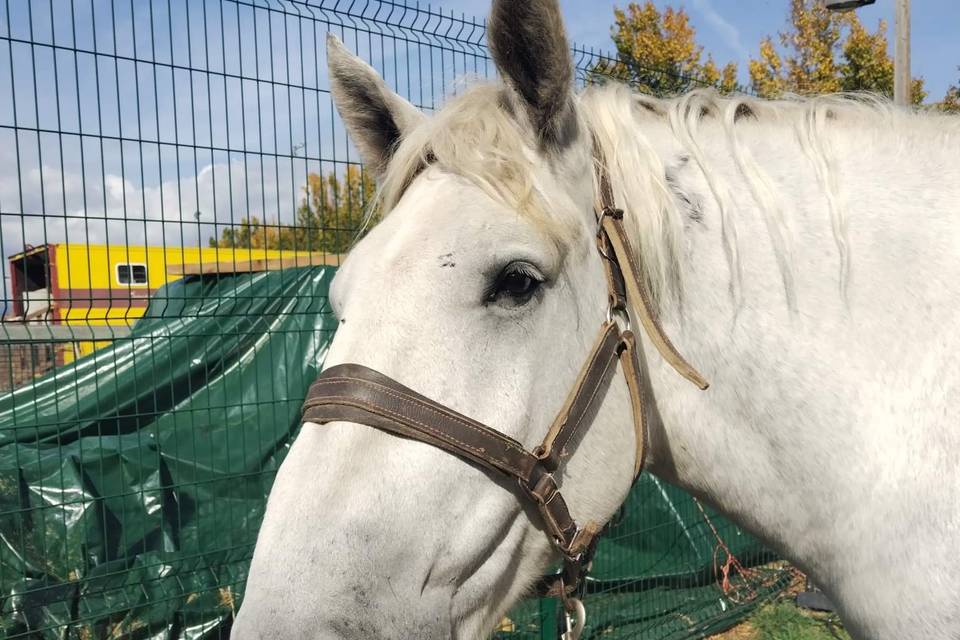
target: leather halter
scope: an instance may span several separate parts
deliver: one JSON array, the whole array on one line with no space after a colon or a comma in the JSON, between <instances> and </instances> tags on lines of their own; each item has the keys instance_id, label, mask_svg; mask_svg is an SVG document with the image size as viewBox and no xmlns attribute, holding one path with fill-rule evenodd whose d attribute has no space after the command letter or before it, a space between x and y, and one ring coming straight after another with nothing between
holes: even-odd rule
<instances>
[{"instance_id":1,"label":"leather halter","mask_svg":"<svg viewBox=\"0 0 960 640\"><path fill-rule=\"evenodd\" d=\"M636 313L650 341L677 372L704 390L709 384L680 354L665 334L656 315L644 274L629 244L623 225L623 211L616 208L611 185L599 149L595 149L599 195L595 209L597 221L597 246L603 262L609 293L609 312L574 385L540 446L528 452L521 443L502 433L415 392L383 374L359 364L339 364L326 369L311 386L303 406L303 421L322 424L337 421L361 424L429 444L509 478L516 479L524 495L535 503L547 534L564 561L564 572L544 578L539 586L540 594L567 599L581 588L602 527L592 520L581 528L572 517L554 475L571 453L567 446L580 431L588 428L596 407L619 364L628 387L636 439L634 475L639 476L645 461L647 430L635 336L629 328L622 331L614 315L623 316L628 327L631 311Z\"/></svg>"}]
</instances>

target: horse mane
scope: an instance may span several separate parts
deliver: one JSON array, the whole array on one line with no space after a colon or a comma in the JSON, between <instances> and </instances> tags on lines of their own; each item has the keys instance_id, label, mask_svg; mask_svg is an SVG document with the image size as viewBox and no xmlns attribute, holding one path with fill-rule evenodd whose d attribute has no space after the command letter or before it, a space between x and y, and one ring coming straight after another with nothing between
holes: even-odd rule
<instances>
[{"instance_id":1,"label":"horse mane","mask_svg":"<svg viewBox=\"0 0 960 640\"><path fill-rule=\"evenodd\" d=\"M610 167L623 193L617 195L620 202L646 202L653 196L658 206L647 207L639 237L648 272L661 273L660 286L676 289L681 286L678 270L670 268L675 264L682 221L661 198L668 180L664 167L644 135L644 123L666 122L676 139L700 169L719 210L723 245L731 276L730 291L738 305L742 300L742 271L730 190L704 153L699 132L706 125L721 130L730 156L712 159L712 163L733 161L739 175L743 179L763 216L791 311L797 309L795 265L792 258L793 248L783 202L774 180L754 159L740 123L748 121L774 126L793 140L812 165L827 202L831 226L840 261L839 279L841 296L846 300L851 268L849 231L840 188L841 180L830 128L853 127L880 135L896 135L949 145L948 139L960 134L960 118L929 111L919 112L897 107L884 97L866 93L848 93L812 97L788 96L777 101L748 96L722 96L714 89L698 89L674 98L656 98L638 94L621 85L609 84L599 88L589 87L581 96L582 113L605 149L615 149L615 157L627 158L626 166ZM635 135L623 136L623 122L636 122Z\"/></svg>"},{"instance_id":2,"label":"horse mane","mask_svg":"<svg viewBox=\"0 0 960 640\"><path fill-rule=\"evenodd\" d=\"M588 87L577 96L579 118L602 151L618 204L638 215L629 216L632 234L656 300L683 295L680 264L685 219L671 186L668 168L645 133L645 123L665 124L702 173L719 210L723 245L731 276L730 292L738 305L742 300L742 271L732 193L702 150L700 130L703 126L719 127L728 149L735 167L762 212L791 311L797 308L793 244L783 202L773 179L755 160L742 134L742 121L775 124L796 143L812 165L828 204L831 227L840 259L840 290L845 299L850 276L849 232L840 187L840 177L828 127L845 124L873 129L879 134L893 132L947 143L960 133L960 118L930 113L924 114L896 107L884 98L868 94L843 94L805 98L790 96L776 101L747 96L722 96L713 89L699 89L674 98L657 98L636 93L624 85L612 82ZM533 134L518 123L503 96L503 85L481 82L455 98L424 123L404 135L382 179L377 201L385 215L395 206L413 179L430 164L469 180L492 197L531 217L558 245L569 235L562 222L551 218L535 186L536 155Z\"/></svg>"}]
</instances>

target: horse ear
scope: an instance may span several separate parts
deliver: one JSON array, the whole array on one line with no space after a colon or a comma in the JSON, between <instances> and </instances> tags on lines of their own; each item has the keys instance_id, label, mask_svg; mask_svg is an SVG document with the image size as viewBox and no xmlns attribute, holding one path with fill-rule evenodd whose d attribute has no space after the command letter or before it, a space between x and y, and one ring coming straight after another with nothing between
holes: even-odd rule
<instances>
[{"instance_id":1,"label":"horse ear","mask_svg":"<svg viewBox=\"0 0 960 640\"><path fill-rule=\"evenodd\" d=\"M493 59L498 70L512 90L513 97L525 113L538 135L542 149L566 147L577 135L577 123L573 102L573 64L557 0L494 0L489 26L488 37Z\"/></svg>"},{"instance_id":2,"label":"horse ear","mask_svg":"<svg viewBox=\"0 0 960 640\"><path fill-rule=\"evenodd\" d=\"M366 166L373 170L378 177L382 176L401 137L426 116L406 100L390 90L376 71L362 60L350 53L335 35L327 33L327 58L330 75L331 92L338 111Z\"/></svg>"}]
</instances>

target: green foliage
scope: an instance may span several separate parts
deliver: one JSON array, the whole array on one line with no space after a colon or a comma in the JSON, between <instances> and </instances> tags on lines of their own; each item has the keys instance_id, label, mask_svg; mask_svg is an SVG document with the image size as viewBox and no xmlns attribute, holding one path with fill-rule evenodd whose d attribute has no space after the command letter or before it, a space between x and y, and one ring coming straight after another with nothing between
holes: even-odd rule
<instances>
[{"instance_id":1,"label":"green foliage","mask_svg":"<svg viewBox=\"0 0 960 640\"><path fill-rule=\"evenodd\" d=\"M615 21L612 37L619 53L620 61L599 64L592 70L594 76L610 76L629 83L644 93L664 96L678 94L699 86L712 85L724 92L737 91L737 66L732 62L720 68L709 55L703 60L703 47L696 43L696 33L685 10L668 7L661 13L651 0L641 4L630 2L625 9L614 8Z\"/></svg>"},{"instance_id":2,"label":"green foliage","mask_svg":"<svg viewBox=\"0 0 960 640\"><path fill-rule=\"evenodd\" d=\"M791 0L788 30L779 34L780 51L769 36L760 42L759 58L750 60L749 70L754 90L763 97L777 97L786 92L804 95L826 94L842 91L868 91L892 98L894 85L894 63L888 52L887 25L882 19L872 33L860 21L856 12L829 12L822 3L815 0ZM921 104L927 95L922 78L916 78L911 88L913 104Z\"/></svg>"},{"instance_id":3,"label":"green foliage","mask_svg":"<svg viewBox=\"0 0 960 640\"><path fill-rule=\"evenodd\" d=\"M296 233L300 248L312 250L320 250L333 253L345 253L363 230L368 205L372 202L375 194L375 185L370 175L353 164L346 168L344 179L340 180L332 173L324 177L312 173L308 176L304 199L297 211Z\"/></svg>"},{"instance_id":4,"label":"green foliage","mask_svg":"<svg viewBox=\"0 0 960 640\"><path fill-rule=\"evenodd\" d=\"M374 199L375 185L372 179L357 166L349 165L341 180L334 172L323 176L314 173L308 174L303 197L297 209L295 224L290 226L277 223L262 222L255 216L241 219L239 224L223 229L219 239L210 238L210 246L258 249L279 249L313 251L331 253L345 253L363 230L368 208Z\"/></svg>"},{"instance_id":5,"label":"green foliage","mask_svg":"<svg viewBox=\"0 0 960 640\"><path fill-rule=\"evenodd\" d=\"M957 84L950 86L947 91L943 100L936 105L938 109L947 113L957 114L960 115L960 80ZM960 67L958 67L958 71L960 71Z\"/></svg>"},{"instance_id":6,"label":"green foliage","mask_svg":"<svg viewBox=\"0 0 960 640\"><path fill-rule=\"evenodd\" d=\"M760 60L751 60L749 69L755 90L762 96L774 96L786 91L802 94L832 93L840 90L839 71L835 57L841 38L842 18L837 14L827 11L821 3L807 0L791 0L790 15L790 29L779 34L780 45L786 49L786 55L781 57L769 36L760 45Z\"/></svg>"},{"instance_id":7,"label":"green foliage","mask_svg":"<svg viewBox=\"0 0 960 640\"><path fill-rule=\"evenodd\" d=\"M821 0L790 0L788 28L775 39L768 36L760 42L758 58L750 60L749 69L752 89L762 97L775 98L787 93L810 95L862 91L893 97L894 63L888 51L887 24L881 19L873 32L862 24L856 12L829 12ZM661 11L651 0L631 2L624 8L615 8L611 35L619 55L619 60L599 62L590 72L590 81L601 81L603 77L611 77L630 84L643 92L660 96L676 95L700 86L714 86L724 93L738 92L737 65L731 62L721 68L696 40L696 32L686 11L668 6ZM960 87L952 87L939 106L944 111L960 111ZM911 96L914 104L921 104L927 96L922 77L912 81Z\"/></svg>"},{"instance_id":8,"label":"green foliage","mask_svg":"<svg viewBox=\"0 0 960 640\"><path fill-rule=\"evenodd\" d=\"M894 62L887 52L888 46L886 35L887 24L882 19L879 23L877 31L871 34L851 11L847 19L848 29L846 39L842 46L842 54L843 62L840 66L840 79L842 91L867 91L890 97L894 94ZM921 104L927 95L922 78L914 78L911 84L911 100L913 104Z\"/></svg>"}]
</instances>

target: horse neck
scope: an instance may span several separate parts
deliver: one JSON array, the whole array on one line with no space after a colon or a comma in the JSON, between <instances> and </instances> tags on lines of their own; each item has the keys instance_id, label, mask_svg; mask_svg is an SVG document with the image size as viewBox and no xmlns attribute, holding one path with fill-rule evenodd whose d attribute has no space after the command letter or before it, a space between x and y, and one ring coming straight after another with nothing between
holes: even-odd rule
<instances>
[{"instance_id":1,"label":"horse neck","mask_svg":"<svg viewBox=\"0 0 960 640\"><path fill-rule=\"evenodd\" d=\"M846 478L823 474L811 490L810 469L850 467L837 453L857 449L856 433L832 431L841 410L823 394L821 380L784 354L797 353L797 321L771 246L769 232L755 203L738 203L737 217L746 303L740 302L731 285L735 274L724 246L720 207L703 173L665 123L646 127L643 135L656 149L665 170L682 230L681 253L677 258L682 295L664 299L661 311L666 329L685 356L711 380L711 389L702 393L675 373L644 340L644 346L660 420L652 429L649 471L705 499L801 564L816 570L842 549L826 549L832 541L831 514L849 486ZM729 158L719 157L725 153L718 132L703 131L706 143L699 151L712 166L728 166L717 179L733 192L749 194L748 187ZM823 312L841 317L846 312L837 291L835 272L822 274L836 302ZM829 224L819 240L832 247ZM804 175L814 186L817 177ZM787 144L791 134L782 132Z\"/></svg>"},{"instance_id":2,"label":"horse neck","mask_svg":"<svg viewBox=\"0 0 960 640\"><path fill-rule=\"evenodd\" d=\"M629 115L610 127L626 138L631 130L655 151L682 230L676 262L681 295L664 297L660 310L664 328L683 354L712 384L701 393L664 363L646 340L642 340L657 417L651 424L648 470L714 505L811 574L829 593L856 637L922 638L937 635L903 631L893 611L924 611L940 633L957 595L925 586L927 576L960 570L953 543L960 530L953 515L960 500L960 474L950 453L960 449L960 435L952 428L960 383L953 353L960 348L956 301L960 299L959 231L951 215L960 196L960 168L952 161L960 128L955 121L886 110L874 113L841 105L829 124L809 126L809 113L776 113L780 106L752 105L758 116L736 123L737 101L722 102L688 136L699 144L693 149L673 118ZM638 196L619 200L632 218L645 216L649 199ZM653 224L640 222L647 241L668 243ZM924 554L903 553L903 540L924 539Z\"/></svg>"}]
</instances>

